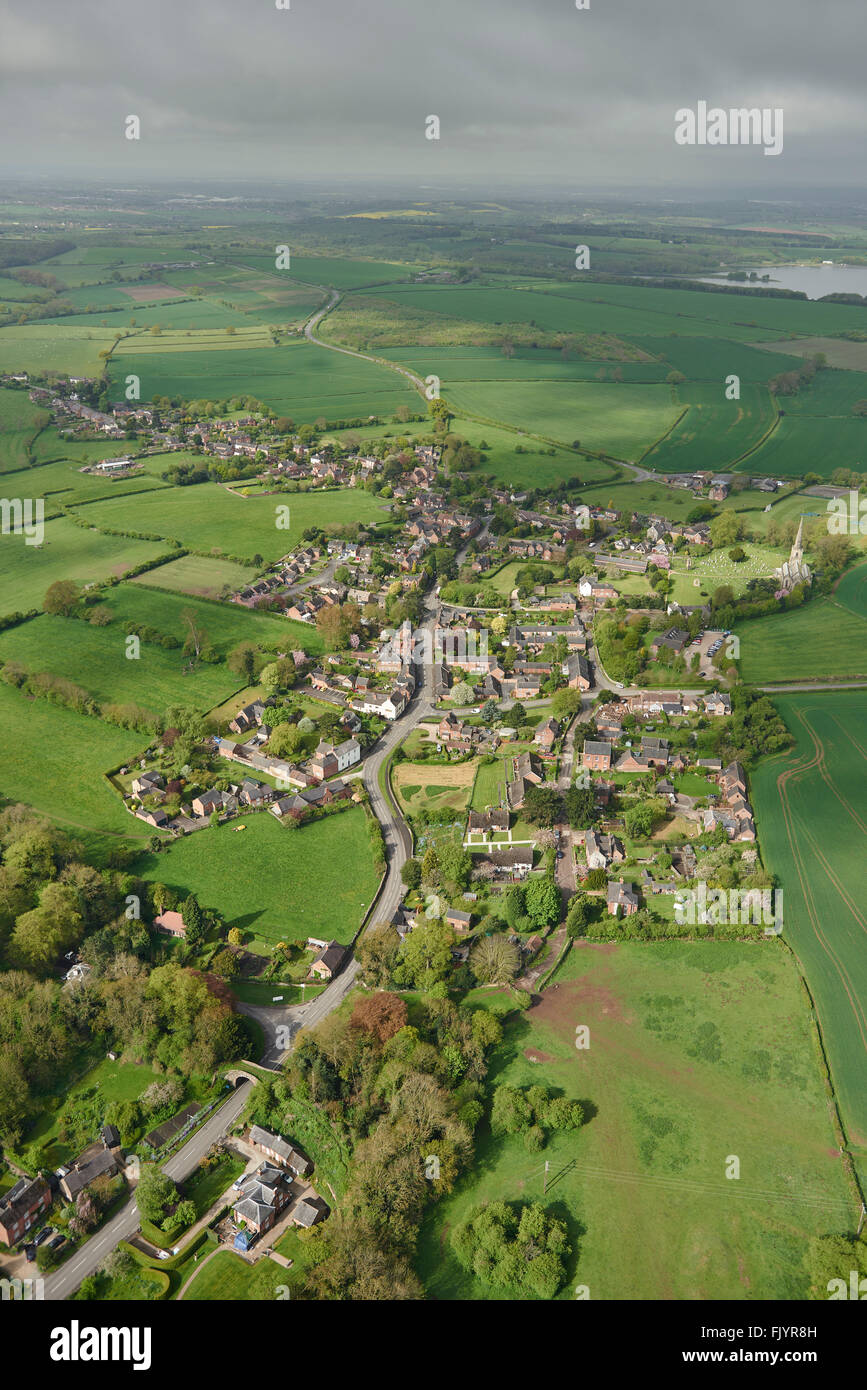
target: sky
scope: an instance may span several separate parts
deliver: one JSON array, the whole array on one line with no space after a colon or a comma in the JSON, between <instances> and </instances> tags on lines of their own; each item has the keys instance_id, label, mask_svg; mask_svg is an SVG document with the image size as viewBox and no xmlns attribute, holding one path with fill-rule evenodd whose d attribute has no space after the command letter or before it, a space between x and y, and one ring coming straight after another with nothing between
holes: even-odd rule
<instances>
[{"instance_id":1,"label":"sky","mask_svg":"<svg viewBox=\"0 0 867 1390\"><path fill-rule=\"evenodd\" d=\"M380 186L402 182L415 189L519 187L557 192L693 189L698 193L753 190L771 198L799 187L860 188L867 101L863 64L867 9L856 0L591 0L584 11L571 0L292 0L285 10L273 0L0 0L0 174L116 180L252 179ZM767 157L759 145L680 146L674 139L676 111L708 102L709 106L783 109L783 153ZM141 119L140 140L124 137L129 115ZM429 116L439 117L439 140L425 138Z\"/></svg>"}]
</instances>

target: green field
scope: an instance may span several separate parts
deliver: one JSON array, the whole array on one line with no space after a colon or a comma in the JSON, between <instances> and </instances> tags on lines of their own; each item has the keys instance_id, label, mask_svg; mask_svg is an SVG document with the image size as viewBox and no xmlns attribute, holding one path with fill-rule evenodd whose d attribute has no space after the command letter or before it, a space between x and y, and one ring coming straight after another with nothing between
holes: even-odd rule
<instances>
[{"instance_id":1,"label":"green field","mask_svg":"<svg viewBox=\"0 0 867 1390\"><path fill-rule=\"evenodd\" d=\"M741 644L740 667L742 678L749 683L782 683L801 680L867 676L867 565L861 564L846 572L831 595L816 598L792 612L775 614L742 624L735 630Z\"/></svg>"},{"instance_id":2,"label":"green field","mask_svg":"<svg viewBox=\"0 0 867 1390\"><path fill-rule=\"evenodd\" d=\"M665 385L653 385L549 381L518 381L505 390L500 383L482 382L461 382L446 394L457 415L467 413L503 422L541 436L570 444L578 440L582 447L635 462L676 420L680 409L672 400L671 389ZM580 465L572 471L582 473Z\"/></svg>"},{"instance_id":3,"label":"green field","mask_svg":"<svg viewBox=\"0 0 867 1390\"><path fill-rule=\"evenodd\" d=\"M261 556L267 563L278 560L299 542L303 531L314 524L328 529L361 521L386 521L385 506L364 490L345 489L246 499L216 483L203 483L193 487L166 488L130 498L123 497L95 503L82 515L99 526L132 530L174 539L191 548L222 551L224 555ZM277 506L290 507L290 526L286 529L278 528L277 521L283 517Z\"/></svg>"},{"instance_id":4,"label":"green field","mask_svg":"<svg viewBox=\"0 0 867 1390\"><path fill-rule=\"evenodd\" d=\"M674 583L672 595L675 601L687 604L696 602L696 595L702 590L711 595L719 585L730 585L738 598L743 593L749 581L756 578L769 578L787 556L786 548L772 548L760 543L745 541L741 544L748 558L737 563L729 559L727 549L713 550L709 555L694 559L690 570L673 567L671 573ZM675 560L675 566L683 566L683 560ZM700 582L697 589L695 584L697 578Z\"/></svg>"},{"instance_id":5,"label":"green field","mask_svg":"<svg viewBox=\"0 0 867 1390\"><path fill-rule=\"evenodd\" d=\"M520 1137L493 1137L484 1120L477 1133L475 1162L454 1193L432 1209L419 1239L417 1265L429 1299L480 1299L491 1294L460 1268L450 1249L450 1234L481 1201L540 1201L568 1224L574 1251L563 1301L585 1284L592 1300L802 1299L810 1282L803 1262L809 1236L848 1229L855 1216L834 1142L796 967L778 943L755 945L668 943L575 947L535 1007L509 1019L486 1080L490 1084L541 1085L582 1102L587 1120L581 1130L552 1135L542 1153L528 1153ZM575 1047L576 1024L590 1027L590 1048ZM740 1179L726 1180L726 1163L732 1154L740 1159ZM543 1197L543 1169L549 1163L548 1192Z\"/></svg>"},{"instance_id":6,"label":"green field","mask_svg":"<svg viewBox=\"0 0 867 1390\"><path fill-rule=\"evenodd\" d=\"M224 602L218 603L174 592L167 592L133 582L113 587L105 597L105 602L121 618L156 628L160 633L184 640L188 632L182 615L188 611L195 614L196 623L204 629L209 642L220 655L224 656L241 641L249 640L268 650L285 650L302 647L312 655L324 651L324 644L315 626L288 620L282 617L253 611L242 606ZM163 567L148 572L156 583Z\"/></svg>"},{"instance_id":7,"label":"green field","mask_svg":"<svg viewBox=\"0 0 867 1390\"><path fill-rule=\"evenodd\" d=\"M46 509L73 504L83 500L114 499L118 496L164 488L166 484L149 471L122 478L80 472L84 457L42 463L5 476L4 494L46 499ZM88 460L93 462L102 457L111 457L111 453L97 447ZM123 454L116 442L113 452L119 457Z\"/></svg>"},{"instance_id":8,"label":"green field","mask_svg":"<svg viewBox=\"0 0 867 1390\"><path fill-rule=\"evenodd\" d=\"M254 576L254 571L229 561L189 554L136 577L135 583L171 589L205 598L219 598L225 590L235 591L247 585Z\"/></svg>"},{"instance_id":9,"label":"green field","mask_svg":"<svg viewBox=\"0 0 867 1390\"><path fill-rule=\"evenodd\" d=\"M0 372L35 372L56 371L94 377L98 376L102 367L98 352L110 348L116 335L110 330L97 327L79 327L41 323L32 325L17 325L0 328Z\"/></svg>"},{"instance_id":10,"label":"green field","mask_svg":"<svg viewBox=\"0 0 867 1390\"><path fill-rule=\"evenodd\" d=\"M401 374L360 358L354 358L301 341L273 347L264 329L242 330L234 336L219 333L196 340L181 334L129 339L111 361L110 374L114 389L119 392L128 373L140 376L142 401L159 394L194 399L220 400L239 395L250 395L299 423L312 422L321 416L330 421L384 414L391 416L401 404L417 408L421 399Z\"/></svg>"},{"instance_id":11,"label":"green field","mask_svg":"<svg viewBox=\"0 0 867 1390\"><path fill-rule=\"evenodd\" d=\"M364 812L357 807L295 829L288 829L267 811L194 833L168 845L158 856L146 855L136 868L143 877L198 896L203 905L218 907L229 927L237 926L252 938L252 949L267 950L277 942L304 940L310 935L348 943L355 934L377 886ZM243 832L235 831L239 823L247 826Z\"/></svg>"},{"instance_id":12,"label":"green field","mask_svg":"<svg viewBox=\"0 0 867 1390\"><path fill-rule=\"evenodd\" d=\"M160 1074L144 1064L129 1063L104 1059L90 1069L72 1085L64 1085L61 1095L62 1104L75 1099L76 1095L96 1087L105 1104L138 1099L148 1086L160 1080ZM51 1166L62 1164L75 1156L75 1151L60 1139L60 1118L48 1106L32 1130L26 1133L26 1145L39 1144L42 1150L39 1161Z\"/></svg>"},{"instance_id":13,"label":"green field","mask_svg":"<svg viewBox=\"0 0 867 1390\"><path fill-rule=\"evenodd\" d=\"M127 659L125 625L119 621L101 628L77 619L45 614L33 621L0 633L0 661L17 660L31 673L47 671L84 687L100 704L134 702L159 715L170 705L191 705L203 710L223 701L243 684L243 678L230 671L225 664L200 664L193 673L184 672L188 661L181 648L169 649L142 641L138 659Z\"/></svg>"},{"instance_id":14,"label":"green field","mask_svg":"<svg viewBox=\"0 0 867 1390\"><path fill-rule=\"evenodd\" d=\"M262 1259L255 1265L250 1264L235 1252L227 1249L219 1249L200 1270L184 1293L183 1301L224 1301L275 1300L278 1296L277 1291L281 1286L291 1287L291 1271L269 1259Z\"/></svg>"},{"instance_id":15,"label":"green field","mask_svg":"<svg viewBox=\"0 0 867 1390\"><path fill-rule=\"evenodd\" d=\"M142 735L121 729L43 700L28 700L15 689L0 682L0 735L4 751L0 763L0 795L12 802L25 802L58 823L82 832L103 832L143 841L154 832L124 810L120 798L104 779L104 772L130 758L142 745Z\"/></svg>"},{"instance_id":16,"label":"green field","mask_svg":"<svg viewBox=\"0 0 867 1390\"><path fill-rule=\"evenodd\" d=\"M38 430L49 418L48 413L32 403L25 391L0 388L0 474L26 467L29 461L29 449ZM8 495L9 483L4 485L4 495Z\"/></svg>"},{"instance_id":17,"label":"green field","mask_svg":"<svg viewBox=\"0 0 867 1390\"><path fill-rule=\"evenodd\" d=\"M726 471L744 454L755 446L773 423L776 413L770 394L764 386L743 384L739 400L725 400L723 381L716 385L683 385L675 388L677 399L686 412L668 435L648 451L642 460L644 466L663 473L686 472L697 470Z\"/></svg>"},{"instance_id":18,"label":"green field","mask_svg":"<svg viewBox=\"0 0 867 1390\"><path fill-rule=\"evenodd\" d=\"M70 579L82 584L121 575L134 566L158 557L168 549L163 543L102 534L93 529L77 526L65 516L45 521L43 545L27 545L25 536L12 534L0 537L0 615L40 607L46 590L55 579ZM126 499L126 507L141 505L138 499ZM119 501L100 505L121 506L125 504Z\"/></svg>"},{"instance_id":19,"label":"green field","mask_svg":"<svg viewBox=\"0 0 867 1390\"><path fill-rule=\"evenodd\" d=\"M764 762L753 776L753 799L765 863L779 878L785 891L784 936L799 957L816 1004L844 1126L863 1167L867 1164L867 1087L864 1080L867 1055L867 922L864 911L867 876L863 851L867 805L865 786L867 691L842 691L828 694L789 694L775 697L775 704L798 742L791 752Z\"/></svg>"},{"instance_id":20,"label":"green field","mask_svg":"<svg viewBox=\"0 0 867 1390\"><path fill-rule=\"evenodd\" d=\"M856 418L828 418L803 414L787 413L767 441L739 467L739 471L782 478L802 476L809 471L828 479L838 467L862 470L867 449L867 421Z\"/></svg>"}]
</instances>

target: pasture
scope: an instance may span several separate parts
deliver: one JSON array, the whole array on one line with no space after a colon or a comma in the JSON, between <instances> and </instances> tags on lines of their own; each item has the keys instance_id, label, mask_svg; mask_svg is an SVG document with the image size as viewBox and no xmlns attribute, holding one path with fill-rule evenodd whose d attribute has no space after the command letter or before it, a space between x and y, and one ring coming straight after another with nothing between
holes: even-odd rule
<instances>
[{"instance_id":1,"label":"pasture","mask_svg":"<svg viewBox=\"0 0 867 1390\"><path fill-rule=\"evenodd\" d=\"M0 474L25 468L29 464L30 448L35 437L50 417L48 413L31 402L26 391L0 388Z\"/></svg>"},{"instance_id":2,"label":"pasture","mask_svg":"<svg viewBox=\"0 0 867 1390\"><path fill-rule=\"evenodd\" d=\"M738 471L759 475L783 478L800 477L810 471L828 480L837 468L850 468L860 472L867 454L867 420L854 417L828 417L803 413L786 413L765 443L738 466Z\"/></svg>"},{"instance_id":3,"label":"pasture","mask_svg":"<svg viewBox=\"0 0 867 1390\"><path fill-rule=\"evenodd\" d=\"M12 534L0 536L0 615L40 607L46 590L55 579L70 579L82 584L121 575L130 568L164 554L167 548L162 543L101 534L94 529L77 526L66 516L45 521L43 545L26 545L24 536Z\"/></svg>"},{"instance_id":4,"label":"pasture","mask_svg":"<svg viewBox=\"0 0 867 1390\"><path fill-rule=\"evenodd\" d=\"M843 1121L853 1148L859 1148L862 1164L867 1155L867 1088L864 1083L867 1054L867 922L864 911L867 877L863 850L866 818L864 724L867 717L867 691L851 690L828 693L787 694L774 697L776 706L797 740L794 750L763 762L752 778L753 800L765 863L781 882L785 891L784 937L800 960L816 1004Z\"/></svg>"},{"instance_id":5,"label":"pasture","mask_svg":"<svg viewBox=\"0 0 867 1390\"><path fill-rule=\"evenodd\" d=\"M137 577L133 582L175 590L199 597L215 599L220 598L225 591L234 591L249 584L254 572L247 568L225 560L188 554Z\"/></svg>"},{"instance_id":6,"label":"pasture","mask_svg":"<svg viewBox=\"0 0 867 1390\"><path fill-rule=\"evenodd\" d=\"M132 530L173 539L192 549L212 551L218 559L238 555L251 559L258 554L268 563L276 561L297 545L305 528L316 525L330 530L361 521L377 522L387 518L386 506L364 490L341 489L245 498L219 484L207 482L194 486L162 489L127 498L123 497L94 503L84 515L99 526ZM277 527L285 514L277 508L289 506L289 528Z\"/></svg>"},{"instance_id":7,"label":"pasture","mask_svg":"<svg viewBox=\"0 0 867 1390\"><path fill-rule=\"evenodd\" d=\"M113 587L103 598L119 619L151 626L161 633L184 640L188 630L182 614L194 613L197 626L204 629L208 643L223 657L238 643L248 640L269 651L286 651L303 646L312 656L324 650L322 639L314 626L288 620L280 616L256 612L235 604L209 601L130 582ZM162 572L160 567L148 573L156 577Z\"/></svg>"},{"instance_id":8,"label":"pasture","mask_svg":"<svg viewBox=\"0 0 867 1390\"><path fill-rule=\"evenodd\" d=\"M418 1245L417 1267L429 1298L472 1300L491 1295L459 1266L451 1250L451 1234L481 1200L538 1201L567 1222L574 1245L568 1281L557 1297L567 1302L578 1284L589 1286L591 1300L802 1299L810 1282L804 1262L810 1236L848 1229L855 1218L828 1118L805 1005L794 963L776 941L756 945L672 943L575 946L540 999L528 1012L509 1015L487 1077L488 1096L495 1085L542 1086L581 1102L586 1114L582 1129L552 1134L542 1153L528 1153L520 1136L493 1136L484 1120L476 1134L476 1159L453 1193L429 1212ZM574 1039L579 1022L590 1028L590 1047L579 1051ZM725 1178L729 1154L740 1158L739 1181ZM497 996L487 991L473 997L483 1007ZM545 1161L549 1166L547 1193L542 1195Z\"/></svg>"},{"instance_id":9,"label":"pasture","mask_svg":"<svg viewBox=\"0 0 867 1390\"><path fill-rule=\"evenodd\" d=\"M25 802L42 814L77 833L98 832L144 842L154 831L124 810L120 799L104 778L104 772L132 757L142 747L142 734L121 729L43 700L29 700L9 685L0 683L0 728L4 752L0 764L0 795L13 802Z\"/></svg>"},{"instance_id":10,"label":"pasture","mask_svg":"<svg viewBox=\"0 0 867 1390\"><path fill-rule=\"evenodd\" d=\"M39 373L49 371L65 372L74 375L97 377L103 367L99 355L101 350L111 348L117 334L108 329L102 329L96 326L87 327L43 323L0 327L0 372L14 373L23 371Z\"/></svg>"},{"instance_id":11,"label":"pasture","mask_svg":"<svg viewBox=\"0 0 867 1390\"><path fill-rule=\"evenodd\" d=\"M147 854L136 864L136 871L147 880L161 882L186 894L195 893L203 906L218 907L228 926L241 928L248 948L266 954L279 941L303 941L311 935L348 944L357 930L377 886L364 810L356 807L290 830L266 811L213 828L204 829L167 845L158 856ZM235 833L238 824L247 825L243 833Z\"/></svg>"},{"instance_id":12,"label":"pasture","mask_svg":"<svg viewBox=\"0 0 867 1390\"><path fill-rule=\"evenodd\" d=\"M845 573L832 594L815 598L796 610L771 615L744 623L735 630L741 644L740 669L742 678L749 683L758 684L816 679L867 677L867 566L859 565Z\"/></svg>"},{"instance_id":13,"label":"pasture","mask_svg":"<svg viewBox=\"0 0 867 1390\"><path fill-rule=\"evenodd\" d=\"M243 678L230 671L225 664L200 664L192 673L184 671L189 661L180 648L168 649L142 641L138 659L126 659L126 624L117 621L106 627L94 627L87 621L44 614L33 621L0 633L0 661L19 661L30 673L46 672L67 678L86 689L100 704L134 702L159 715L172 704L206 709L228 698L242 684Z\"/></svg>"}]
</instances>

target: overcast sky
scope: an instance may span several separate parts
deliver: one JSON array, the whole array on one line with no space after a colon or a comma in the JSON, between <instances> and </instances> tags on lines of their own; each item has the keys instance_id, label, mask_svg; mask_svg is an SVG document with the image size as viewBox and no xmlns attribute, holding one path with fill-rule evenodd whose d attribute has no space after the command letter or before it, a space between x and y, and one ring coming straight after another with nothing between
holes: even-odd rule
<instances>
[{"instance_id":1,"label":"overcast sky","mask_svg":"<svg viewBox=\"0 0 867 1390\"><path fill-rule=\"evenodd\" d=\"M447 189L448 185L625 191L637 187L775 191L826 184L860 190L867 114L864 68L867 10L862 0L596 0L583 12L570 0L295 0L282 12L272 0L0 0L0 172L119 179L272 178L280 182L321 178L338 192L340 179ZM784 112L784 153L773 159L755 147L682 147L674 142L675 111L703 99L713 106L780 107ZM141 140L124 139L124 119L131 113L141 117ZM441 139L425 139L425 118L439 116Z\"/></svg>"}]
</instances>

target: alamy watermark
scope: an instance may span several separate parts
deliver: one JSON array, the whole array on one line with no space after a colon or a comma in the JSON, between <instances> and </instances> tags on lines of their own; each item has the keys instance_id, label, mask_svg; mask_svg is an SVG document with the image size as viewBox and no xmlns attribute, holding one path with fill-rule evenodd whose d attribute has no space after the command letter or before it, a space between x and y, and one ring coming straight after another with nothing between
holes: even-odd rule
<instances>
[{"instance_id":1,"label":"alamy watermark","mask_svg":"<svg viewBox=\"0 0 867 1390\"><path fill-rule=\"evenodd\" d=\"M828 522L828 532L832 535L867 535L867 498L862 499L858 491L851 488L847 497L839 497L830 499L827 504Z\"/></svg>"},{"instance_id":2,"label":"alamy watermark","mask_svg":"<svg viewBox=\"0 0 867 1390\"><path fill-rule=\"evenodd\" d=\"M694 108L681 108L675 112L675 141L680 145L762 145L766 156L776 156L783 152L783 110L779 108L708 108L707 101L699 100Z\"/></svg>"},{"instance_id":3,"label":"alamy watermark","mask_svg":"<svg viewBox=\"0 0 867 1390\"><path fill-rule=\"evenodd\" d=\"M4 535L15 534L24 536L25 544L40 546L44 539L44 501L40 499L13 499L1 498L0 503L0 531Z\"/></svg>"}]
</instances>

